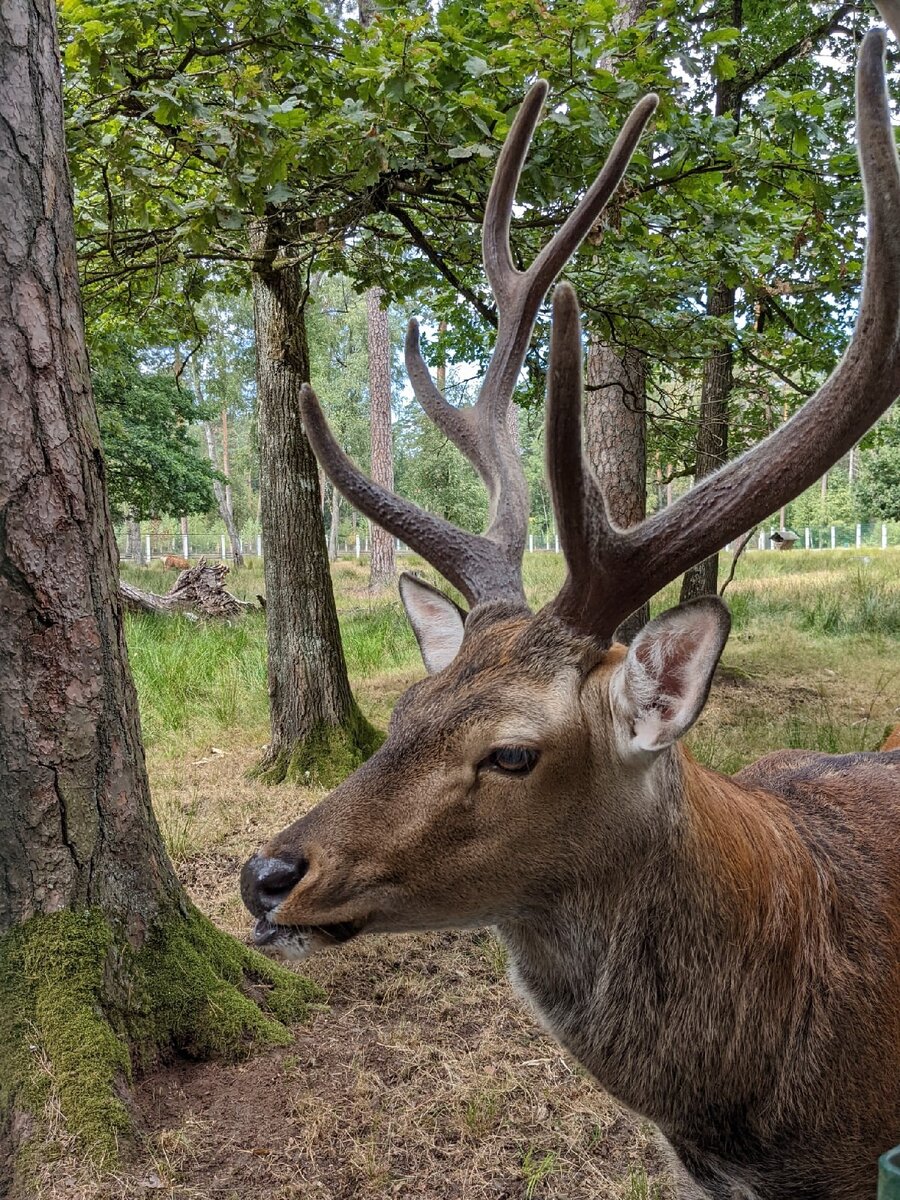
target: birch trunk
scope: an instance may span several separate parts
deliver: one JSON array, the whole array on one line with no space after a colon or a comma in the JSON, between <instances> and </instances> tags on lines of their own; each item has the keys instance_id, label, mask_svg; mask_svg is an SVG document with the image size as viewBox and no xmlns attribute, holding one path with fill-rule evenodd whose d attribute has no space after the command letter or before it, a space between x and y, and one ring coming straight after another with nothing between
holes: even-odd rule
<instances>
[{"instance_id":1,"label":"birch trunk","mask_svg":"<svg viewBox=\"0 0 900 1200\"><path fill-rule=\"evenodd\" d=\"M371 461L371 476L374 482L392 491L394 485L391 413L391 358L388 313L382 306L383 292L378 288L371 288L366 294L368 336L370 417ZM396 574L395 549L394 537L378 526L373 524L371 551L369 588L374 592L381 591L393 582Z\"/></svg>"}]
</instances>

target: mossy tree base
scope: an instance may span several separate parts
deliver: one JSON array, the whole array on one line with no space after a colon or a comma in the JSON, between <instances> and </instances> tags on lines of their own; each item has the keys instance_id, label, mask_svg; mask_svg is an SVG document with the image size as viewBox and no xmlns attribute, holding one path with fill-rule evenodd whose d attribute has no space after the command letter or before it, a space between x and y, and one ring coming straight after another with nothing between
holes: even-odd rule
<instances>
[{"instance_id":1,"label":"mossy tree base","mask_svg":"<svg viewBox=\"0 0 900 1200\"><path fill-rule=\"evenodd\" d=\"M314 728L307 737L288 748L276 749L253 770L252 775L265 783L276 784L286 781L328 788L335 787L370 757L384 743L384 734L371 725L354 704L350 716L344 725L337 726L323 722Z\"/></svg>"},{"instance_id":2,"label":"mossy tree base","mask_svg":"<svg viewBox=\"0 0 900 1200\"><path fill-rule=\"evenodd\" d=\"M287 1025L304 1019L321 994L314 984L278 966L221 932L195 909L174 910L156 924L140 951L131 948L98 910L66 910L26 921L0 940L0 1133L14 1150L5 1170L0 1157L0 1183L22 1191L35 1164L53 1154L53 1135L44 1118L52 1098L57 1104L69 1136L78 1139L85 1156L100 1166L112 1166L118 1158L120 1139L129 1132L128 1090L134 1071L171 1050L199 1057L211 1055L239 1056L263 1044L285 1044L292 1038Z\"/></svg>"}]
</instances>

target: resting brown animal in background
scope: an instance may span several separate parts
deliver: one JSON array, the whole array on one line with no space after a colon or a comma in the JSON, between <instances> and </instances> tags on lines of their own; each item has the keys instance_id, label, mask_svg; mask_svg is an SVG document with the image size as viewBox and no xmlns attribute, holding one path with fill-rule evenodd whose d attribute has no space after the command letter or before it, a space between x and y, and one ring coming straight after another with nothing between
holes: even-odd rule
<instances>
[{"instance_id":1,"label":"resting brown animal in background","mask_svg":"<svg viewBox=\"0 0 900 1200\"><path fill-rule=\"evenodd\" d=\"M883 35L865 38L858 68L858 136L868 207L868 255L857 331L841 365L797 416L764 442L632 530L613 528L581 450L581 325L574 292L564 284L555 290L547 405L547 466L569 575L558 597L535 615L527 609L520 575L528 513L526 485L506 415L536 314L550 283L593 224L620 177L656 101L642 100L626 124L600 177L553 240L524 273L513 265L507 238L517 179L547 89L539 84L526 97L499 159L485 217L484 260L499 312L497 345L475 408L454 410L431 382L411 326L406 358L416 395L443 432L471 458L489 487L491 518L484 537L464 532L377 487L354 468L333 439L311 390L303 396L304 422L323 467L354 505L419 552L465 595L470 613L411 575L402 577L401 592L430 675L400 698L383 748L312 812L270 840L243 868L242 890L260 946L291 957L368 932L493 925L509 950L511 975L549 1031L618 1099L659 1126L679 1165L681 1195L726 1200L874 1200L877 1156L900 1139L900 750L832 756L802 751L777 751L730 779L697 764L678 743L702 709L730 625L725 605L714 596L675 608L646 625L628 649L611 641L620 621L676 576L792 499L850 448L900 390L900 183L883 75Z\"/></svg>"},{"instance_id":2,"label":"resting brown animal in background","mask_svg":"<svg viewBox=\"0 0 900 1200\"><path fill-rule=\"evenodd\" d=\"M164 557L163 562L164 567L168 569L183 570L189 570L191 565L188 560L181 556L172 554Z\"/></svg>"}]
</instances>

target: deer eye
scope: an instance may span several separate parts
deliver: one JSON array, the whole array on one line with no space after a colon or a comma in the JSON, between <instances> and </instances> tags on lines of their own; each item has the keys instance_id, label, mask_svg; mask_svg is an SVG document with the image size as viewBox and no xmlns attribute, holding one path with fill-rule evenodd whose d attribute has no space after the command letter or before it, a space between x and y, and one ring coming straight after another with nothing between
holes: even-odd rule
<instances>
[{"instance_id":1,"label":"deer eye","mask_svg":"<svg viewBox=\"0 0 900 1200\"><path fill-rule=\"evenodd\" d=\"M524 775L530 773L536 764L540 753L532 748L517 746L497 747L489 753L480 765L486 768L497 770L507 774Z\"/></svg>"}]
</instances>

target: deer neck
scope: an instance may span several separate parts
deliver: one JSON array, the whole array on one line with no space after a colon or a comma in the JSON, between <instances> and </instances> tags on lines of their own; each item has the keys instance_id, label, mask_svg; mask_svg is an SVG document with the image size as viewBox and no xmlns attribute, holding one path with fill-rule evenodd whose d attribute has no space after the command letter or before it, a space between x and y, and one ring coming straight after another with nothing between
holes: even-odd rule
<instances>
[{"instance_id":1,"label":"deer neck","mask_svg":"<svg viewBox=\"0 0 900 1200\"><path fill-rule=\"evenodd\" d=\"M694 762L686 751L677 746L662 761L646 800L654 810L653 831L634 838L626 853L610 857L597 848L596 866L520 919L506 923L498 929L510 952L511 976L533 1005L543 1023L610 1092L667 1130L716 1119L730 1103L743 1112L753 1099L747 1095L747 1055L776 1073L788 1031L800 1022L808 996L797 980L816 986L809 942L816 924L816 870L788 816L784 802L771 793L749 789Z\"/></svg>"}]
</instances>

